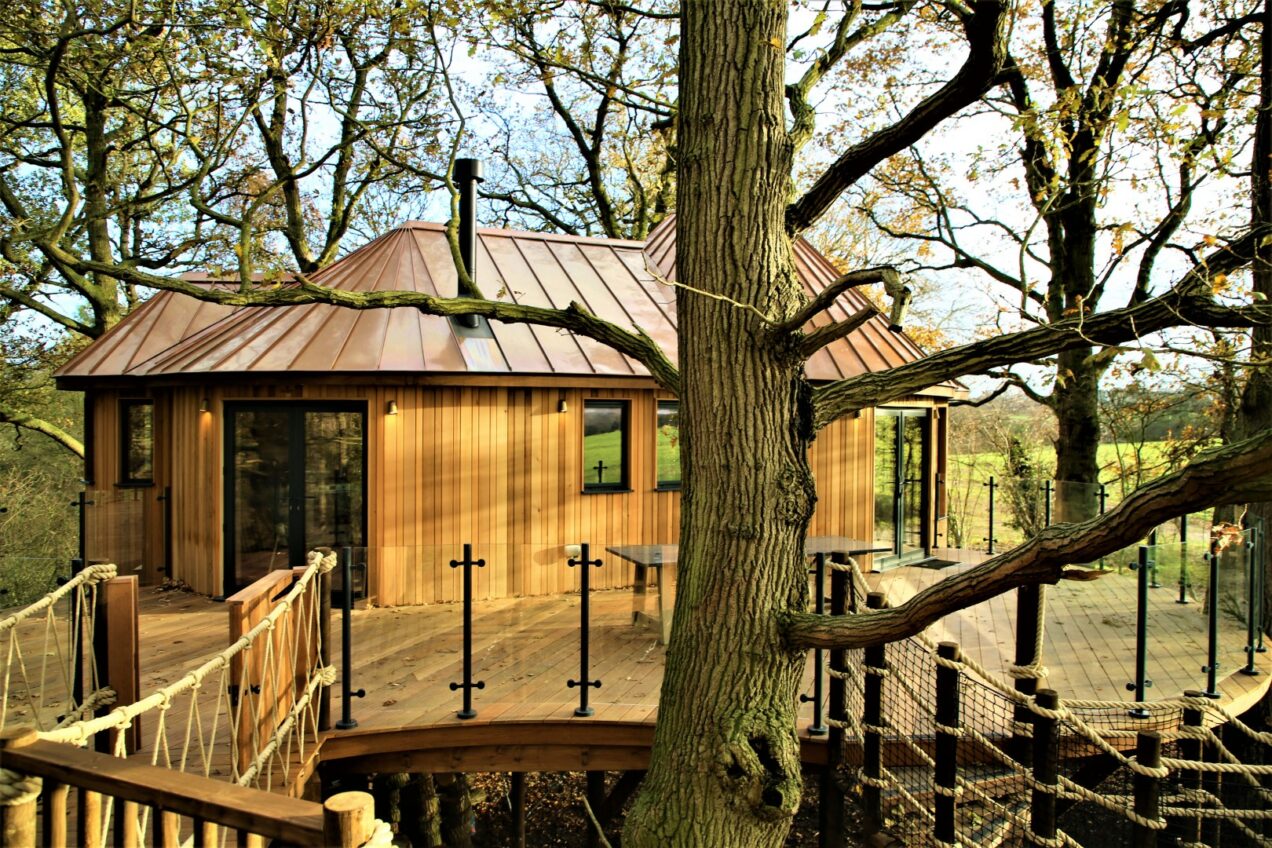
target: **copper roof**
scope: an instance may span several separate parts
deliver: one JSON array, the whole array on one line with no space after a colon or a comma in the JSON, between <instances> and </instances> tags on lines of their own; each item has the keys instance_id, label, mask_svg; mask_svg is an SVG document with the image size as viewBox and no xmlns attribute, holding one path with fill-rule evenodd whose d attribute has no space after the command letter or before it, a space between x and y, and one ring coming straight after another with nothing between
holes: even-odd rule
<instances>
[{"instance_id":1,"label":"copper roof","mask_svg":"<svg viewBox=\"0 0 1272 848\"><path fill-rule=\"evenodd\" d=\"M425 315L412 308L353 310L318 304L277 307L224 307L161 291L56 372L60 383L68 388L98 379L282 373L504 373L581 376L648 376L642 365L596 342L554 329L494 322L473 332L444 317ZM478 230L477 279L487 297L537 306L564 307L575 300L602 317L625 326L640 325L675 359L675 291L657 276L674 279L674 225L668 220L652 233L648 243L487 229ZM349 291L414 290L445 297L456 295L456 275L443 225L409 221L313 275L314 282ZM921 350L903 335L890 332L881 317L819 353L807 364L810 379L831 380L891 367L923 357ZM795 245L798 271L812 293L839 276L831 264L802 240ZM867 304L859 293L849 292L815 325L843 318Z\"/></svg>"}]
</instances>

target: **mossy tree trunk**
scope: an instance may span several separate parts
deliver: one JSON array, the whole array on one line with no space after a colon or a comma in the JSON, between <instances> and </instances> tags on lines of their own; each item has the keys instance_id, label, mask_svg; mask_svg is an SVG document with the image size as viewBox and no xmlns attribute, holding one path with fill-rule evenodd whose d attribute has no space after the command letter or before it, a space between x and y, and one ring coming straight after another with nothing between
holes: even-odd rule
<instances>
[{"instance_id":1,"label":"mossy tree trunk","mask_svg":"<svg viewBox=\"0 0 1272 848\"><path fill-rule=\"evenodd\" d=\"M811 398L800 359L756 312L779 318L792 314L802 300L783 221L789 195L790 153L782 102L786 5L780 2L686 3L682 8L679 209L693 211L677 219L677 270L681 283L718 297L678 291L682 447L684 491L675 625L671 635L651 766L623 836L627 848L682 846L776 846L782 843L801 795L795 695L806 657L785 645L778 623L781 612L806 607L807 577L802 545L816 495L806 455L812 435Z\"/></svg>"}]
</instances>

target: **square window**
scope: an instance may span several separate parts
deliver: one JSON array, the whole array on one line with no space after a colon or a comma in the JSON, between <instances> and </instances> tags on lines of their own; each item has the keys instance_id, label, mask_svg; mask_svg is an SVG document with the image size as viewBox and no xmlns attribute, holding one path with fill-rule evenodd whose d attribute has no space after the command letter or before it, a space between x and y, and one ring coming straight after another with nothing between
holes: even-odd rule
<instances>
[{"instance_id":1,"label":"square window","mask_svg":"<svg viewBox=\"0 0 1272 848\"><path fill-rule=\"evenodd\" d=\"M628 460L628 403L624 401L604 401L588 400L584 402L583 469L583 492L622 491L629 489Z\"/></svg>"},{"instance_id":2,"label":"square window","mask_svg":"<svg viewBox=\"0 0 1272 848\"><path fill-rule=\"evenodd\" d=\"M121 421L121 485L150 485L153 481L153 458L154 444L153 421L153 402L149 400L123 400L120 405Z\"/></svg>"},{"instance_id":3,"label":"square window","mask_svg":"<svg viewBox=\"0 0 1272 848\"><path fill-rule=\"evenodd\" d=\"M656 488L661 489L680 489L681 483L679 418L679 402L673 400L665 401L659 400L657 404L656 427L656 463L657 469Z\"/></svg>"}]
</instances>

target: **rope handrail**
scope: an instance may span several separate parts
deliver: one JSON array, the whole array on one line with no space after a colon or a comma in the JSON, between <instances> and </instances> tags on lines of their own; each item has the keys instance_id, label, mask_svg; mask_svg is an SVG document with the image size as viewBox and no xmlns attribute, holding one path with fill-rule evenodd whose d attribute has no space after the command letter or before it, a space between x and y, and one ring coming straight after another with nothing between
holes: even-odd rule
<instances>
[{"instance_id":1,"label":"rope handrail","mask_svg":"<svg viewBox=\"0 0 1272 848\"><path fill-rule=\"evenodd\" d=\"M117 574L117 566L113 564L97 564L86 567L61 586L10 616L0 621L0 634L12 629L22 622L47 609L82 586L90 586L115 578Z\"/></svg>"},{"instance_id":2,"label":"rope handrail","mask_svg":"<svg viewBox=\"0 0 1272 848\"><path fill-rule=\"evenodd\" d=\"M318 574L330 572L336 564L335 554L326 557L312 556L309 564L287 593L265 617L231 645L176 681L131 704L118 707L106 715L38 734L40 739L49 741L81 745L101 731L127 728L137 716L169 704L174 697L198 687L210 675L228 666L234 658L251 647L260 635L272 630L280 618L288 612Z\"/></svg>"}]
</instances>

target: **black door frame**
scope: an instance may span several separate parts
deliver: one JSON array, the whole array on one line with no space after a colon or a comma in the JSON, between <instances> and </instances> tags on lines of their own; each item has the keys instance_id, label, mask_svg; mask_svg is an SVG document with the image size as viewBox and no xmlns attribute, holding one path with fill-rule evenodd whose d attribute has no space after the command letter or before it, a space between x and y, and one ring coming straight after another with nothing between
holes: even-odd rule
<instances>
[{"instance_id":1,"label":"black door frame","mask_svg":"<svg viewBox=\"0 0 1272 848\"><path fill-rule=\"evenodd\" d=\"M361 523L363 538L359 545L365 547L368 522L368 431L367 427L368 405L366 401L318 401L236 400L223 403L223 526L222 533L223 549L222 584L224 597L243 588L236 583L235 552L236 477L234 459L236 449L235 416L240 412L265 411L284 411L288 413L289 486L288 521L288 559L292 566L303 565L305 530L304 522L305 488L303 455L305 439L304 414L310 412L335 412L358 413L362 418ZM302 561L296 563L297 551ZM301 460L297 463L297 451Z\"/></svg>"},{"instance_id":2,"label":"black door frame","mask_svg":"<svg viewBox=\"0 0 1272 848\"><path fill-rule=\"evenodd\" d=\"M878 557L880 567L898 566L921 560L931 555L931 529L929 520L931 475L933 465L931 432L932 410L928 408L910 408L894 407L876 409L876 417L883 416L896 420L892 432L894 460L892 474L894 492L893 499L893 525L892 552ZM904 474L904 422L907 418L922 420L921 432L920 507L919 511L920 543L917 551L902 553L905 533L905 488L908 484ZM877 479L873 486L877 493L878 484ZM878 430L877 425L874 432L877 438ZM875 450L877 456L878 447L876 443Z\"/></svg>"}]
</instances>

